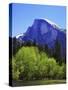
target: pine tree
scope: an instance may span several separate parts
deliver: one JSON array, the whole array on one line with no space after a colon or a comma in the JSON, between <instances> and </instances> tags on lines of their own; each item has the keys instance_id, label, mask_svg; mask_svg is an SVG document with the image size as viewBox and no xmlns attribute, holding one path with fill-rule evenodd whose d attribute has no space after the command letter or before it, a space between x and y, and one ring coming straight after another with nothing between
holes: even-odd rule
<instances>
[{"instance_id":1,"label":"pine tree","mask_svg":"<svg viewBox=\"0 0 68 90\"><path fill-rule=\"evenodd\" d=\"M56 39L55 46L55 50L54 57L55 57L57 62L60 63L61 63L62 59L61 61L61 45L59 41L57 40Z\"/></svg>"}]
</instances>

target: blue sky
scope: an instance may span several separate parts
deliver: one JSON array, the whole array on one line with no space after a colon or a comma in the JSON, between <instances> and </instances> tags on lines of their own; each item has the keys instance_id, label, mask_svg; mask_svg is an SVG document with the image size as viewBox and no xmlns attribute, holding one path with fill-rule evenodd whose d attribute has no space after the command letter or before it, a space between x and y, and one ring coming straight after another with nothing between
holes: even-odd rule
<instances>
[{"instance_id":1,"label":"blue sky","mask_svg":"<svg viewBox=\"0 0 68 90\"><path fill-rule=\"evenodd\" d=\"M41 18L48 19L54 22L60 26L62 28L66 28L66 7L64 6L53 6L43 5L39 5L25 4L19 4L15 3L17 4L12 4L12 36L16 36L17 35L25 32L29 26L31 26L35 18L36 19Z\"/></svg>"}]
</instances>

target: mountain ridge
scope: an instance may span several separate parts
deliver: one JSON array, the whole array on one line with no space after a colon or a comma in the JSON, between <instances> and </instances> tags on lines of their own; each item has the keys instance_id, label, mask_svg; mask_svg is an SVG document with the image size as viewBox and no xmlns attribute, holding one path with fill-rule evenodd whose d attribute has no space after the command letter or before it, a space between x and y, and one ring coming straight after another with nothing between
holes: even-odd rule
<instances>
[{"instance_id":1,"label":"mountain ridge","mask_svg":"<svg viewBox=\"0 0 68 90\"><path fill-rule=\"evenodd\" d=\"M32 25L33 26L28 27L28 28L24 35L19 36L17 39L22 41L25 42L31 41L34 42L35 41L38 45L45 46L43 45L48 45L48 48L52 49L56 47L55 46L56 41L60 41L59 42L61 45L61 55L64 57L66 50L66 33L65 32L60 29L62 28L57 27L59 26L53 23L54 24L52 24L47 21L48 20L40 19L35 19Z\"/></svg>"}]
</instances>

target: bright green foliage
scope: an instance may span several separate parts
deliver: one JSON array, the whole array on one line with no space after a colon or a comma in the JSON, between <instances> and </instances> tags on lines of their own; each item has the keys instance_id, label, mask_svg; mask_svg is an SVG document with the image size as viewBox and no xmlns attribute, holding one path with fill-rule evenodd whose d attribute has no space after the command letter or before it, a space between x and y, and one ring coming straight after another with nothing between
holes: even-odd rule
<instances>
[{"instance_id":1,"label":"bright green foliage","mask_svg":"<svg viewBox=\"0 0 68 90\"><path fill-rule=\"evenodd\" d=\"M19 69L18 67L17 69L17 66L15 58L13 56L12 61L12 78L16 80L19 78L19 72L20 74Z\"/></svg>"},{"instance_id":2,"label":"bright green foliage","mask_svg":"<svg viewBox=\"0 0 68 90\"><path fill-rule=\"evenodd\" d=\"M32 46L30 47L26 46L25 48L25 46L20 49L19 50L16 54L12 59L12 69L13 79L16 80L20 80L18 79L23 80L32 80L39 79L37 80L41 79L39 80L44 79L61 79L65 78L65 69L66 71L65 66L63 63L61 66L56 62L57 61L53 58L49 58L47 54L44 52L40 52L39 54L39 51L37 47L36 46Z\"/></svg>"},{"instance_id":3,"label":"bright green foliage","mask_svg":"<svg viewBox=\"0 0 68 90\"><path fill-rule=\"evenodd\" d=\"M53 58L49 58L48 61L48 68L49 74L48 72L49 78L53 78L54 77L57 64L55 59Z\"/></svg>"},{"instance_id":4,"label":"bright green foliage","mask_svg":"<svg viewBox=\"0 0 68 90\"><path fill-rule=\"evenodd\" d=\"M63 78L64 80L66 77L66 69L65 64L62 64L59 68L58 72L57 77L61 79Z\"/></svg>"}]
</instances>

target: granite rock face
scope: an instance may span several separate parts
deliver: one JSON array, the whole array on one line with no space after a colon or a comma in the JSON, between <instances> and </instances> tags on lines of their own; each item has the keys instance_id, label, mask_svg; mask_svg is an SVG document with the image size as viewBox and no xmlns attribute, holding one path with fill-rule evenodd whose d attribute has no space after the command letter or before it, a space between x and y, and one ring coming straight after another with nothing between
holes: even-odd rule
<instances>
[{"instance_id":1,"label":"granite rock face","mask_svg":"<svg viewBox=\"0 0 68 90\"><path fill-rule=\"evenodd\" d=\"M62 31L60 27L54 23L46 19L45 20L43 19L35 19L32 25L33 26L28 27L28 28L24 35L18 35L20 36L16 38L18 39L25 42L30 40L31 41L35 41L37 44L42 45L46 45L47 44L50 49L54 48L55 46L56 41L58 40L60 42L61 46L61 52L62 56L64 56L66 52L66 32Z\"/></svg>"}]
</instances>

